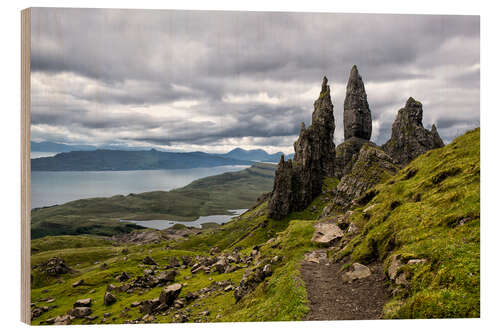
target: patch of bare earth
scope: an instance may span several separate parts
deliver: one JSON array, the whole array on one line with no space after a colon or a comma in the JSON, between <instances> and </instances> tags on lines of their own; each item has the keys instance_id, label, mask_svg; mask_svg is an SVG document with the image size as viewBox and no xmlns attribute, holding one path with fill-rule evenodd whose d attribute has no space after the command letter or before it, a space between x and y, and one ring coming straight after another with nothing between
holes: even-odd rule
<instances>
[{"instance_id":1,"label":"patch of bare earth","mask_svg":"<svg viewBox=\"0 0 500 333\"><path fill-rule=\"evenodd\" d=\"M368 277L350 282L343 282L341 270L343 263L330 263L324 258L325 254L319 263L305 260L302 264L301 269L301 274L306 286L309 302L310 311L304 320L357 320L380 319L382 316L384 304L390 299L390 293L386 287L387 281L381 263L375 263L368 266L373 274Z\"/></svg>"}]
</instances>

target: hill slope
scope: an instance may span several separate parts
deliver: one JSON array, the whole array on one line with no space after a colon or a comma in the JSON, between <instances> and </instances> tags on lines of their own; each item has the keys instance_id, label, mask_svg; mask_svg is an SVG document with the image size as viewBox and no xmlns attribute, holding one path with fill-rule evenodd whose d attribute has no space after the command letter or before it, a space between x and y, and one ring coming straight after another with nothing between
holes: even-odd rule
<instances>
[{"instance_id":1,"label":"hill slope","mask_svg":"<svg viewBox=\"0 0 500 333\"><path fill-rule=\"evenodd\" d=\"M60 153L52 157L46 157L36 158L31 160L31 167L32 171L85 171L140 170L167 169L181 169L186 168L209 167L228 165L251 165L253 162L222 157L200 152L181 153L163 152L153 149L146 151L104 150L82 151L76 151Z\"/></svg>"}]
</instances>

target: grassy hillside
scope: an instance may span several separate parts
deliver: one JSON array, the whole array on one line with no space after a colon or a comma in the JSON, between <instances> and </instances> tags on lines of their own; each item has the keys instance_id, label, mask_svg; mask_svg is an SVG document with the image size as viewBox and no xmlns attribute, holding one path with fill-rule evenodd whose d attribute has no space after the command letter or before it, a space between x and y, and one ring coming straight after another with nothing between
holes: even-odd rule
<instances>
[{"instance_id":1,"label":"grassy hillside","mask_svg":"<svg viewBox=\"0 0 500 333\"><path fill-rule=\"evenodd\" d=\"M480 308L480 130L476 129L458 138L443 148L430 151L415 160L388 181L375 187L368 196L376 194L367 204L355 210L352 219L362 231L353 239L339 256L351 255L351 260L366 263L383 259L387 271L391 264L393 256L400 254L403 262L413 259L426 259L425 263L416 265L404 264L397 271L404 274L409 284L400 290L396 289L397 295L385 308L386 316L390 318L431 318L454 317L479 317Z\"/></svg>"},{"instance_id":2,"label":"grassy hillside","mask_svg":"<svg viewBox=\"0 0 500 333\"><path fill-rule=\"evenodd\" d=\"M261 194L272 190L275 166L271 164L257 163L251 167L237 172L230 172L197 180L182 188L167 192L161 191L149 192L137 194L119 195L107 198L97 198L77 200L61 205L32 210L32 238L37 238L49 235L70 235L85 234L110 235L127 232L141 227L117 221L121 219L130 220L141 220L164 219L184 221L191 221L201 216L220 214L228 214L228 210L252 207Z\"/></svg>"}]
</instances>

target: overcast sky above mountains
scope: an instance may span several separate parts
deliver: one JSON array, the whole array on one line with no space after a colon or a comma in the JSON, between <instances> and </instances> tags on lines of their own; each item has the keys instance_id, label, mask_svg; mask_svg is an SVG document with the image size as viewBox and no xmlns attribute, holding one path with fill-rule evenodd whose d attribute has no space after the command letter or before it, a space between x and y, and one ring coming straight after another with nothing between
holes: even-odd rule
<instances>
[{"instance_id":1,"label":"overcast sky above mountains","mask_svg":"<svg viewBox=\"0 0 500 333\"><path fill-rule=\"evenodd\" d=\"M262 148L270 152L293 152L292 144L298 135L301 121L310 124L314 101L319 95L323 74L330 80L336 123L335 144L343 142L342 112L347 80L352 65L357 64L365 84L373 120L372 140L380 144L388 139L394 118L409 96L421 101L424 108L424 124L428 129L434 122L446 143L466 130L479 126L480 95L479 16L439 16L228 12L207 12L63 9L36 9L32 10L32 139L79 144L106 144L113 143L162 147L177 150L223 152L239 146L247 149Z\"/></svg>"}]
</instances>

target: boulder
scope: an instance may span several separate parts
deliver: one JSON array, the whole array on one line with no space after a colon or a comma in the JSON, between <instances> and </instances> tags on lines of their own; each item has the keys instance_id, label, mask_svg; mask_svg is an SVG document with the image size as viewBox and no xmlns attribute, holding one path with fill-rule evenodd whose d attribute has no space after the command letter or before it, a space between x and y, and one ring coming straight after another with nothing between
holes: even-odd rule
<instances>
[{"instance_id":1,"label":"boulder","mask_svg":"<svg viewBox=\"0 0 500 333\"><path fill-rule=\"evenodd\" d=\"M115 303L117 300L115 296L111 293L110 292L106 292L104 296L104 303L107 307L108 306Z\"/></svg>"},{"instance_id":2,"label":"boulder","mask_svg":"<svg viewBox=\"0 0 500 333\"><path fill-rule=\"evenodd\" d=\"M143 264L148 265L157 265L156 262L150 257L148 256L146 257L142 260Z\"/></svg>"},{"instance_id":3,"label":"boulder","mask_svg":"<svg viewBox=\"0 0 500 333\"><path fill-rule=\"evenodd\" d=\"M370 276L371 272L369 268L359 263L355 263L351 266L352 270L347 272L342 275L342 278L344 282L351 282L358 279L362 279Z\"/></svg>"},{"instance_id":4,"label":"boulder","mask_svg":"<svg viewBox=\"0 0 500 333\"><path fill-rule=\"evenodd\" d=\"M327 255L328 254L324 251L312 251L314 252L306 253L304 259L305 261L319 264L328 260Z\"/></svg>"},{"instance_id":5,"label":"boulder","mask_svg":"<svg viewBox=\"0 0 500 333\"><path fill-rule=\"evenodd\" d=\"M53 257L46 262L41 264L41 270L45 271L46 274L53 276L69 273L71 270L65 263L64 259L55 257Z\"/></svg>"},{"instance_id":6,"label":"boulder","mask_svg":"<svg viewBox=\"0 0 500 333\"><path fill-rule=\"evenodd\" d=\"M311 125L307 129L302 122L300 134L294 145L295 152L293 161L285 161L284 156L282 156L275 173L275 181L268 207L269 211L268 216L275 219L281 219L291 212L304 210L322 190L323 181L325 177L333 177L335 173L335 147L333 139L335 125L333 111L333 106L330 95L330 88L327 83L328 79L324 77L319 98L315 101Z\"/></svg>"},{"instance_id":7,"label":"boulder","mask_svg":"<svg viewBox=\"0 0 500 333\"><path fill-rule=\"evenodd\" d=\"M180 293L182 289L182 285L179 283L175 283L163 289L160 294L159 299L159 300L161 304L165 304L171 306Z\"/></svg>"},{"instance_id":8,"label":"boulder","mask_svg":"<svg viewBox=\"0 0 500 333\"><path fill-rule=\"evenodd\" d=\"M372 127L371 111L370 111L363 81L358 72L357 66L355 64L351 70L346 90L346 94L344 102L344 134L345 140L352 138L358 138L366 140L370 140L371 137Z\"/></svg>"},{"instance_id":9,"label":"boulder","mask_svg":"<svg viewBox=\"0 0 500 333\"><path fill-rule=\"evenodd\" d=\"M64 314L66 315L61 315L54 318L49 319L45 322L48 324L61 325L70 325L72 321L71 316L68 314Z\"/></svg>"},{"instance_id":10,"label":"boulder","mask_svg":"<svg viewBox=\"0 0 500 333\"><path fill-rule=\"evenodd\" d=\"M173 282L175 279L176 274L177 276L177 272L174 270L168 270L170 271L165 271L160 273L157 277L158 282L161 283Z\"/></svg>"},{"instance_id":11,"label":"boulder","mask_svg":"<svg viewBox=\"0 0 500 333\"><path fill-rule=\"evenodd\" d=\"M82 299L78 300L74 303L73 307L90 307L92 303L92 299L90 298L85 298L87 299Z\"/></svg>"},{"instance_id":12,"label":"boulder","mask_svg":"<svg viewBox=\"0 0 500 333\"><path fill-rule=\"evenodd\" d=\"M343 231L334 223L328 222L319 222L314 225L315 230L311 241L323 245L331 245L334 241L339 239L343 237L344 235Z\"/></svg>"},{"instance_id":13,"label":"boulder","mask_svg":"<svg viewBox=\"0 0 500 333\"><path fill-rule=\"evenodd\" d=\"M125 272L123 272L118 276L115 278L120 282L124 282L130 279L130 276Z\"/></svg>"},{"instance_id":14,"label":"boulder","mask_svg":"<svg viewBox=\"0 0 500 333\"><path fill-rule=\"evenodd\" d=\"M33 320L39 317L44 313L48 311L50 309L46 306L42 307L33 306L31 309L31 320Z\"/></svg>"},{"instance_id":15,"label":"boulder","mask_svg":"<svg viewBox=\"0 0 500 333\"><path fill-rule=\"evenodd\" d=\"M430 131L424 128L422 123L423 113L422 104L411 97L407 101L405 107L399 110L396 118L392 126L392 131L391 138L381 148L388 153L399 166L404 166L417 157L429 150L443 147L444 144L437 131L435 124Z\"/></svg>"},{"instance_id":16,"label":"boulder","mask_svg":"<svg viewBox=\"0 0 500 333\"><path fill-rule=\"evenodd\" d=\"M68 314L74 317L79 318L83 318L90 315L92 312L93 311L89 308L91 307L76 307L68 311Z\"/></svg>"},{"instance_id":17,"label":"boulder","mask_svg":"<svg viewBox=\"0 0 500 333\"><path fill-rule=\"evenodd\" d=\"M223 257L216 262L216 263L212 265L213 269L220 274L224 273L226 269L228 264L227 260Z\"/></svg>"},{"instance_id":18,"label":"boulder","mask_svg":"<svg viewBox=\"0 0 500 333\"><path fill-rule=\"evenodd\" d=\"M76 282L72 284L72 287L76 287L82 285L84 281L82 280L84 279L81 279Z\"/></svg>"}]
</instances>

